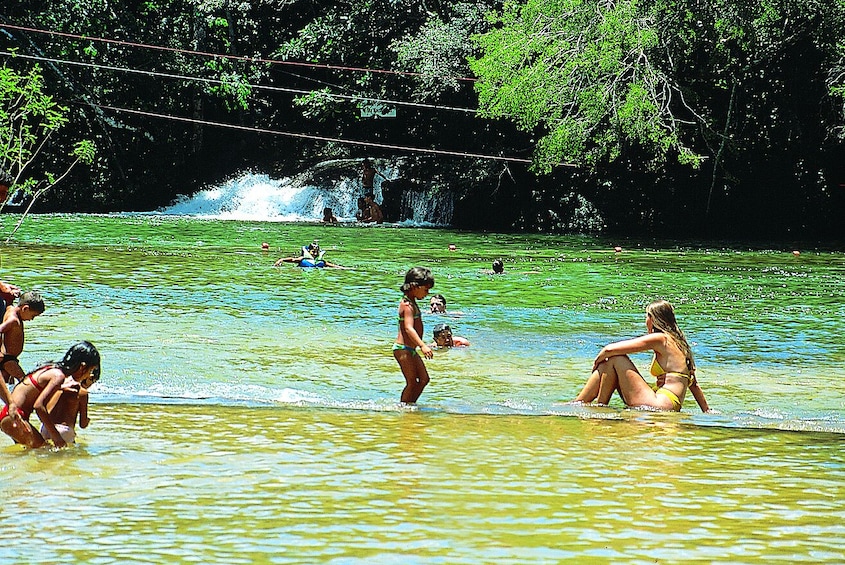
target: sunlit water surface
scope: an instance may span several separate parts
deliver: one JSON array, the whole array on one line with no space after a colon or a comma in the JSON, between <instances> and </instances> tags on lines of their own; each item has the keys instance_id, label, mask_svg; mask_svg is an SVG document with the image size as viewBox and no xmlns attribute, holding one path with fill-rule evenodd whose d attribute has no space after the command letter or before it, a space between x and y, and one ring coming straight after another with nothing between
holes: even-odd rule
<instances>
[{"instance_id":1,"label":"sunlit water surface","mask_svg":"<svg viewBox=\"0 0 845 565\"><path fill-rule=\"evenodd\" d=\"M725 563L845 563L845 469L841 447L845 432L845 391L835 381L843 372L843 253L802 248L748 249L725 245L470 233L433 229L219 221L155 216L72 216L31 217L1 251L0 278L43 292L48 311L28 324L23 367L59 357L77 339L91 339L103 353L103 378L92 390L91 425L71 449L27 451L6 442L0 464L5 481L0 500L0 563L647 563L681 561ZM697 356L699 379L716 414L701 414L690 398L680 415L624 410L617 397L607 409L567 406L586 378L592 359L602 344L644 331L644 305L657 297L672 301ZM430 267L455 316L424 316L427 330L444 319L474 344L470 348L439 352L427 364L432 380L415 409L398 406L403 380L391 353L402 275L415 264ZM305 270L271 263L315 238L345 270ZM505 275L489 274L491 261L505 260ZM0 216L6 234L18 217ZM634 359L645 369L649 357Z\"/></svg>"}]
</instances>

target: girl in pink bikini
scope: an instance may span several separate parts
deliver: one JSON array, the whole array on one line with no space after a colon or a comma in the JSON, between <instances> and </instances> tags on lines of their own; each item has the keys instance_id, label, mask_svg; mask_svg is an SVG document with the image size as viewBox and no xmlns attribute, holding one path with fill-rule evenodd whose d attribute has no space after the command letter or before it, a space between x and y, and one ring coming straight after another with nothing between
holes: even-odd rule
<instances>
[{"instance_id":1,"label":"girl in pink bikini","mask_svg":"<svg viewBox=\"0 0 845 565\"><path fill-rule=\"evenodd\" d=\"M646 326L648 333L639 337L606 345L595 358L591 375L579 395L575 398L575 402L589 403L594 401L601 405L607 405L614 392L618 391L624 403L630 407L648 407L659 410L680 411L687 391L691 392L703 412L710 411L706 399L695 378L695 365L691 349L683 333L677 325L673 307L669 302L661 300L650 303L646 310ZM628 355L653 350L654 356L649 372L656 377L656 384L650 385L642 377Z\"/></svg>"},{"instance_id":2,"label":"girl in pink bikini","mask_svg":"<svg viewBox=\"0 0 845 565\"><path fill-rule=\"evenodd\" d=\"M43 366L28 374L12 391L11 402L0 411L0 428L17 443L34 448L41 447L46 443L44 437L30 424L29 419L33 410L37 413L49 437L56 447L66 447L66 442L48 414L48 404L53 394L64 386L85 383L89 386L99 378L100 370L100 354L90 342L84 341L71 347L60 362Z\"/></svg>"}]
</instances>

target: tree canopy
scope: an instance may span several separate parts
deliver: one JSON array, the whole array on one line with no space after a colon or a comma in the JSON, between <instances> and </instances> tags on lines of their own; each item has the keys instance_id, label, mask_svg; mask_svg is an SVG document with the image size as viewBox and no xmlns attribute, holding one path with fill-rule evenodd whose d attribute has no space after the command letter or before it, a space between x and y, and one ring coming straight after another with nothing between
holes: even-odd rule
<instances>
[{"instance_id":1,"label":"tree canopy","mask_svg":"<svg viewBox=\"0 0 845 565\"><path fill-rule=\"evenodd\" d=\"M38 64L45 88L69 123L51 136L49 146L67 155L79 140L89 139L99 148L92 168L79 168L41 199L40 210L148 210L247 168L287 177L324 159L372 157L400 159L408 189L453 193L458 199L454 221L462 227L564 231L601 228L629 233L676 233L706 235L839 235L845 182L845 41L845 0L751 0L544 0L399 3L391 0L359 0L337 4L303 0L235 2L216 0L129 0L117 11L107 1L9 0L0 5L0 47L7 68L24 77ZM360 110L374 104L397 111L394 119L369 119Z\"/></svg>"}]
</instances>

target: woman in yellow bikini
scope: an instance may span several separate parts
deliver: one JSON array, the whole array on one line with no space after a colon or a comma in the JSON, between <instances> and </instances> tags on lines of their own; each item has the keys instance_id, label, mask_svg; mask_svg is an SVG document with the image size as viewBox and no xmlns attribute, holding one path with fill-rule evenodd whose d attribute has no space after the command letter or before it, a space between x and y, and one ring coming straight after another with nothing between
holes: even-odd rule
<instances>
[{"instance_id":1,"label":"woman in yellow bikini","mask_svg":"<svg viewBox=\"0 0 845 565\"><path fill-rule=\"evenodd\" d=\"M642 336L609 344L603 347L595 359L591 375L579 395L575 398L575 402L595 402L602 405L608 404L614 392L618 391L623 401L628 407L646 407L668 411L680 411L687 391L691 392L703 412L708 412L709 408L703 392L696 381L694 358L687 340L677 324L673 307L669 302L661 300L650 303L646 310L646 325L648 333ZM655 385L649 385L627 355L650 350L655 354L649 371L657 379Z\"/></svg>"}]
</instances>

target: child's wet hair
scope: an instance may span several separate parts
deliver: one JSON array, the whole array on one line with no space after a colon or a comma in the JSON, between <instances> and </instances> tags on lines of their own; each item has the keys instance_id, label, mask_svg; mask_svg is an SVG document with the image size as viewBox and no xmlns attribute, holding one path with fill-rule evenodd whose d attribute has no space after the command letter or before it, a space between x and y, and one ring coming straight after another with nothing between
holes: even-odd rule
<instances>
[{"instance_id":1,"label":"child's wet hair","mask_svg":"<svg viewBox=\"0 0 845 565\"><path fill-rule=\"evenodd\" d=\"M45 306L42 296L36 291L27 291L20 295L18 303L19 306L27 306L32 310L42 313L45 311Z\"/></svg>"},{"instance_id":2,"label":"child's wet hair","mask_svg":"<svg viewBox=\"0 0 845 565\"><path fill-rule=\"evenodd\" d=\"M429 269L422 267L414 267L407 272L405 278L405 282L400 288L401 291L406 294L411 290L415 288L422 287L432 288L434 285L434 279Z\"/></svg>"},{"instance_id":3,"label":"child's wet hair","mask_svg":"<svg viewBox=\"0 0 845 565\"><path fill-rule=\"evenodd\" d=\"M452 332L451 328L448 324L440 323L435 325L433 329L433 336L436 338L445 332Z\"/></svg>"},{"instance_id":4,"label":"child's wet hair","mask_svg":"<svg viewBox=\"0 0 845 565\"><path fill-rule=\"evenodd\" d=\"M502 273L504 269L504 267L503 263L501 259L496 259L498 260L494 260L492 264L492 268L495 273Z\"/></svg>"},{"instance_id":5,"label":"child's wet hair","mask_svg":"<svg viewBox=\"0 0 845 565\"><path fill-rule=\"evenodd\" d=\"M81 341L70 348L66 353L63 359L55 365L59 368L67 375L74 373L83 363L90 367L91 366L97 367L96 376L98 379L101 371L101 357L96 347L91 343L87 341Z\"/></svg>"}]
</instances>

